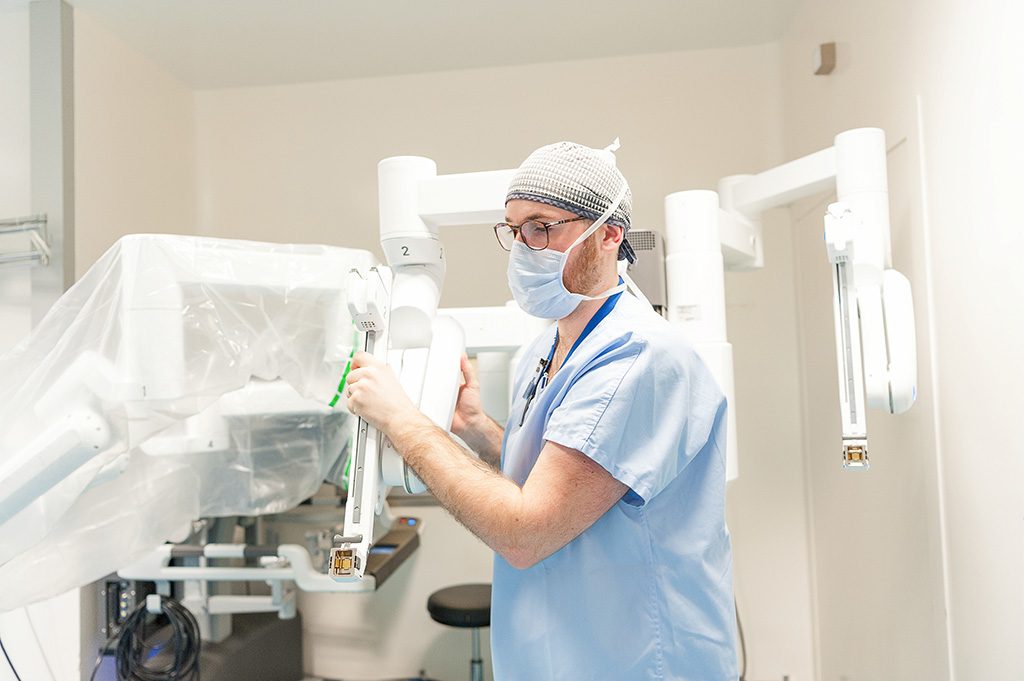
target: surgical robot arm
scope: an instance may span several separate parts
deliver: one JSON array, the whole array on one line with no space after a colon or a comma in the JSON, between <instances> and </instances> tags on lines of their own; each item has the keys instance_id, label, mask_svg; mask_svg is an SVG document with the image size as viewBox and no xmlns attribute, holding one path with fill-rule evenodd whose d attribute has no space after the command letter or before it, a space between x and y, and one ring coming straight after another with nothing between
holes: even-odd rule
<instances>
[{"instance_id":1,"label":"surgical robot arm","mask_svg":"<svg viewBox=\"0 0 1024 681\"><path fill-rule=\"evenodd\" d=\"M281 511L313 493L324 475L337 478L341 467L330 460L346 451L349 432L345 410L328 408L355 339L396 364L404 379L428 386L413 397L440 426L448 428L457 393L461 330L450 320L428 318L427 346L389 352L385 325L352 329L369 308L390 313L391 270L374 266L370 253L339 248L282 246L185 237L133 235L125 238L67 296L11 365L22 365L23 386L2 386L0 429L0 569L18 574L31 573L19 556L43 565L46 547L78 539L75 552L100 560L94 567L77 563L60 578L84 583L134 560L146 546L157 546L170 536L130 535L108 551L90 550L104 521L89 527L89 509L75 503L96 491L118 495L127 472L182 473L198 482L193 489L162 490L163 499L133 487L125 502L125 524L148 508L165 522L183 527L212 506L227 515ZM273 463L279 476L296 440L305 445L294 469L301 482L290 481L286 498L274 498L279 479L263 480L253 468L240 504L228 508L204 488L220 466L238 470L237 442L257 437L237 433L251 423L259 424L261 440L280 438L282 445ZM351 480L346 523L361 533L364 551L359 570L344 581L359 581L365 573L366 553L375 537L373 523L391 484L422 492L401 465L385 456L389 469L382 472L374 435L358 424L370 460ZM366 585L338 584L338 590L365 590ZM365 282L372 278L378 286L369 294ZM168 497L188 501L168 506ZM158 489L155 479L145 489Z\"/></svg>"},{"instance_id":2,"label":"surgical robot arm","mask_svg":"<svg viewBox=\"0 0 1024 681\"><path fill-rule=\"evenodd\" d=\"M845 133L836 138L837 190L839 201L828 206L824 221L824 236L833 279L833 297L844 463L847 467L868 467L865 405L897 414L909 410L916 398L916 343L912 297L909 279L892 267L885 140L882 130L866 129Z\"/></svg>"},{"instance_id":3,"label":"surgical robot arm","mask_svg":"<svg viewBox=\"0 0 1024 681\"><path fill-rule=\"evenodd\" d=\"M829 206L823 221L827 257L832 268L834 320L844 467L857 469L868 467L865 406L897 414L910 409L916 398L916 343L911 289L907 278L892 268L885 135L879 128L861 128L840 133L831 147L757 174L722 178L717 192L704 190L677 192L666 197L666 273L670 319L685 329L733 402L732 349L727 339L725 319L724 270L753 270L764 266L761 212L835 187L838 201ZM737 477L736 409L734 403L729 410L728 479Z\"/></svg>"}]
</instances>

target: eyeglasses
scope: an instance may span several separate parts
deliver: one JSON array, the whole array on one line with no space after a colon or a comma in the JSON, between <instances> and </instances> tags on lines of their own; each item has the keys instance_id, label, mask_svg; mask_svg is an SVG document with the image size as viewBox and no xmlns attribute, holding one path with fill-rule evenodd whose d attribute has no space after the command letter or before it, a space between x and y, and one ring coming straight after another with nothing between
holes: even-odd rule
<instances>
[{"instance_id":1,"label":"eyeglasses","mask_svg":"<svg viewBox=\"0 0 1024 681\"><path fill-rule=\"evenodd\" d=\"M528 220L517 226L502 222L495 225L494 230L497 239L503 250L510 251L516 238L521 235L523 243L532 250L541 251L549 246L549 229L555 226L587 219L586 217L581 216L548 223L544 223L533 220Z\"/></svg>"}]
</instances>

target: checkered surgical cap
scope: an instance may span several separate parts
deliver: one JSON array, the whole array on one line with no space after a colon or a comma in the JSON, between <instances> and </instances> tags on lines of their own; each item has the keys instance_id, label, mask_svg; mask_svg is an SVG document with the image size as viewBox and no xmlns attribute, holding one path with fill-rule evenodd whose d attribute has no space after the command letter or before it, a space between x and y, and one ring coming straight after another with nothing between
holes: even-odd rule
<instances>
[{"instance_id":1,"label":"checkered surgical cap","mask_svg":"<svg viewBox=\"0 0 1024 681\"><path fill-rule=\"evenodd\" d=\"M565 141L541 147L528 156L516 172L510 184L506 198L506 205L510 200L522 199L550 205L596 221L614 202L625 186L625 194L619 205L607 220L607 224L624 227L624 235L629 233L631 214L631 194L627 182L616 166L613 152L619 147L618 138L614 143L603 150ZM618 260L626 259L632 264L637 258L625 235L619 249Z\"/></svg>"}]
</instances>

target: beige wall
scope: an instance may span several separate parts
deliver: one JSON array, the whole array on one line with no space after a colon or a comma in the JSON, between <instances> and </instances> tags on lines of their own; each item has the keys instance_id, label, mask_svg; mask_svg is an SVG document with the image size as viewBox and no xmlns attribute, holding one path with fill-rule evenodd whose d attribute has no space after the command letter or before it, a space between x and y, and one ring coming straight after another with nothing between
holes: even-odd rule
<instances>
[{"instance_id":1,"label":"beige wall","mask_svg":"<svg viewBox=\"0 0 1024 681\"><path fill-rule=\"evenodd\" d=\"M1023 245L1014 197L1019 182L1020 125L1024 112L1024 57L1014 33L1021 20L1020 3L929 1L847 3L830 0L804 3L782 43L787 154L798 155L827 145L835 131L874 124L886 129L892 150L889 163L894 265L910 277L915 291L921 397L912 411L896 419L872 412L868 422L873 469L865 476L844 474L837 465L838 420L834 410L835 381L828 282L816 213L800 219L810 206L794 207L805 430L814 549L821 679L1019 680L1024 674L1024 599L1021 586L1022 451L1016 425L1024 403L1016 384L1021 372L1020 348L1024 345L1024 305L1016 255ZM811 76L810 55L818 42L839 41L841 67L830 77ZM918 126L916 96L921 94L923 130Z\"/></svg>"},{"instance_id":2,"label":"beige wall","mask_svg":"<svg viewBox=\"0 0 1024 681\"><path fill-rule=\"evenodd\" d=\"M74 24L75 56L75 85L76 279L121 236L131 233L195 233L196 216L195 134L192 91L96 22L86 12L77 11Z\"/></svg>"},{"instance_id":3,"label":"beige wall","mask_svg":"<svg viewBox=\"0 0 1024 681\"><path fill-rule=\"evenodd\" d=\"M726 274L728 336L733 345L740 476L729 485L727 496L730 528L733 534L735 587L745 633L748 656L748 679L806 681L814 678L814 635L812 615L812 588L805 475L802 442L799 369L801 358L798 340L793 265L793 231L784 211L773 211L763 216L765 268L754 272Z\"/></svg>"},{"instance_id":4,"label":"beige wall","mask_svg":"<svg viewBox=\"0 0 1024 681\"><path fill-rule=\"evenodd\" d=\"M636 226L661 225L663 196L679 188L713 187L719 176L775 160L779 153L779 103L775 47L734 49L272 87L196 92L201 229L206 234L277 241L323 241L378 250L376 164L391 155L422 155L435 159L441 174L513 167L540 144L570 138L600 147L621 136L620 164L635 188ZM457 229L445 235L452 270L443 301L446 305L496 304L508 299L503 257L489 228Z\"/></svg>"},{"instance_id":5,"label":"beige wall","mask_svg":"<svg viewBox=\"0 0 1024 681\"><path fill-rule=\"evenodd\" d=\"M783 161L778 46L756 47L274 87L196 92L199 182L199 225L203 234L263 240L323 242L378 250L376 163L391 154L426 155L436 160L440 174L513 167L538 145L567 138L599 147L620 136L619 164L634 188L635 226L662 228L664 195L682 189L713 188L722 175L757 171ZM801 439L791 242L787 220L768 220L767 270L728 276L729 330L735 346L742 476L729 491L729 519L736 549L736 582L750 646L750 679L811 679L813 672L810 580ZM489 226L444 231L450 266L442 303L451 306L500 304L509 297L505 277L506 256L497 248ZM344 653L344 640L332 652L330 638L310 630L323 647L311 672L341 674L329 661ZM403 617L429 623L423 610L424 592L402 601ZM416 671L417 660L397 657L380 674ZM405 630L401 624L383 633L381 649L397 649L391 639Z\"/></svg>"}]
</instances>

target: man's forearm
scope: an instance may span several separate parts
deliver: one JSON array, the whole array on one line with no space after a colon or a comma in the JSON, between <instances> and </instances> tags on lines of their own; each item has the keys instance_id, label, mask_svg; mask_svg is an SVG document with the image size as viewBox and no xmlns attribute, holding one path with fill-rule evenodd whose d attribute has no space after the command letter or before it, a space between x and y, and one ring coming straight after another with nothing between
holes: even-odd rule
<instances>
[{"instance_id":1,"label":"man's forearm","mask_svg":"<svg viewBox=\"0 0 1024 681\"><path fill-rule=\"evenodd\" d=\"M484 415L480 422L476 427L457 434L471 449L479 455L480 459L496 470L500 470L501 449L504 432L504 428L488 415Z\"/></svg>"},{"instance_id":2,"label":"man's forearm","mask_svg":"<svg viewBox=\"0 0 1024 681\"><path fill-rule=\"evenodd\" d=\"M388 435L393 445L428 487L444 508L495 551L514 561L521 551L527 537L522 490L515 482L505 477L488 463L473 457L447 434L424 417L408 419L391 429ZM500 437L496 448L500 457ZM500 427L492 421L493 427L500 431Z\"/></svg>"}]
</instances>

